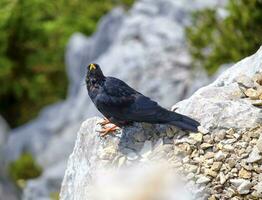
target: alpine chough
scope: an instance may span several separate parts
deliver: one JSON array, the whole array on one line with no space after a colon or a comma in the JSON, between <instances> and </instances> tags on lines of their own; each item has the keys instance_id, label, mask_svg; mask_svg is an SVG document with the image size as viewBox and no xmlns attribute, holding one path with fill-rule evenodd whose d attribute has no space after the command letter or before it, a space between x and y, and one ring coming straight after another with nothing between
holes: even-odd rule
<instances>
[{"instance_id":1,"label":"alpine chough","mask_svg":"<svg viewBox=\"0 0 262 200\"><path fill-rule=\"evenodd\" d=\"M115 126L108 128L104 128L101 132L103 136L116 129L125 125L129 125L133 122L144 122L154 124L166 124L173 125L183 130L194 132L198 131L197 127L201 124L193 119L184 115L170 111L162 107L156 102L147 97L135 90L129 86L124 82L116 78L112 77L108 77L104 76L103 72L98 64L90 64L87 69L86 82L88 93L91 99L99 111L105 116L106 120L102 124L112 123Z\"/></svg>"}]
</instances>

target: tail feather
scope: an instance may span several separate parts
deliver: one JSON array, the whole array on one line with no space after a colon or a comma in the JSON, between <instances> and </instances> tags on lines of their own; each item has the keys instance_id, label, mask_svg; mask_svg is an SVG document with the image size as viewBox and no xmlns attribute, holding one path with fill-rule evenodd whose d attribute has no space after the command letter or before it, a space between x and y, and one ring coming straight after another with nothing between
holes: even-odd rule
<instances>
[{"instance_id":1,"label":"tail feather","mask_svg":"<svg viewBox=\"0 0 262 200\"><path fill-rule=\"evenodd\" d=\"M198 132L198 126L200 126L200 123L197 121L191 118L184 115L178 113L172 112L171 116L171 120L170 120L169 124L176 126L179 128L182 128L180 129L190 131L194 132Z\"/></svg>"}]
</instances>

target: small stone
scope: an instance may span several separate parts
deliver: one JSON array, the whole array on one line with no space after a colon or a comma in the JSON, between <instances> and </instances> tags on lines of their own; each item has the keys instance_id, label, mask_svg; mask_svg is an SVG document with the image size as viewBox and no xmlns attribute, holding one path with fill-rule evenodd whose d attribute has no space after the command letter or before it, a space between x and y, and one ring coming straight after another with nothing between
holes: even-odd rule
<instances>
[{"instance_id":1,"label":"small stone","mask_svg":"<svg viewBox=\"0 0 262 200\"><path fill-rule=\"evenodd\" d=\"M212 165L214 161L212 160L214 159L210 159L206 160L206 162L207 165Z\"/></svg>"},{"instance_id":2,"label":"small stone","mask_svg":"<svg viewBox=\"0 0 262 200\"><path fill-rule=\"evenodd\" d=\"M249 163L253 163L261 160L262 158L262 157L259 153L259 151L257 147L255 145L254 147L251 153L250 153L248 158L247 159L248 164Z\"/></svg>"},{"instance_id":3,"label":"small stone","mask_svg":"<svg viewBox=\"0 0 262 200\"><path fill-rule=\"evenodd\" d=\"M201 177L197 179L196 183L199 184L204 184L210 182L210 178L209 178L205 176L201 176Z\"/></svg>"},{"instance_id":4,"label":"small stone","mask_svg":"<svg viewBox=\"0 0 262 200\"><path fill-rule=\"evenodd\" d=\"M199 132L205 135L205 134L209 133L209 131L203 127L201 126L199 126L198 129Z\"/></svg>"},{"instance_id":5,"label":"small stone","mask_svg":"<svg viewBox=\"0 0 262 200\"><path fill-rule=\"evenodd\" d=\"M233 173L237 173L238 171L238 169L236 168L234 168L230 171Z\"/></svg>"},{"instance_id":6,"label":"small stone","mask_svg":"<svg viewBox=\"0 0 262 200\"><path fill-rule=\"evenodd\" d=\"M227 199L229 196L229 199L234 195L236 194L235 190L233 188L229 187L228 189L227 187L226 193Z\"/></svg>"},{"instance_id":7,"label":"small stone","mask_svg":"<svg viewBox=\"0 0 262 200\"><path fill-rule=\"evenodd\" d=\"M241 170L239 172L239 177L242 178L247 179L251 178L251 172L248 171L243 168L241 168Z\"/></svg>"},{"instance_id":8,"label":"small stone","mask_svg":"<svg viewBox=\"0 0 262 200\"><path fill-rule=\"evenodd\" d=\"M233 136L237 139L239 139L241 135L238 133L234 133Z\"/></svg>"},{"instance_id":9,"label":"small stone","mask_svg":"<svg viewBox=\"0 0 262 200\"><path fill-rule=\"evenodd\" d=\"M230 129L226 131L227 136L228 135L232 135L233 137L234 132L235 134L234 129L230 128Z\"/></svg>"},{"instance_id":10,"label":"small stone","mask_svg":"<svg viewBox=\"0 0 262 200\"><path fill-rule=\"evenodd\" d=\"M262 153L262 134L260 134L259 139L258 138L256 146L260 153L261 151Z\"/></svg>"},{"instance_id":11,"label":"small stone","mask_svg":"<svg viewBox=\"0 0 262 200\"><path fill-rule=\"evenodd\" d=\"M259 198L262 198L262 182L257 183L254 187L254 188L256 192L255 196Z\"/></svg>"},{"instance_id":12,"label":"small stone","mask_svg":"<svg viewBox=\"0 0 262 200\"><path fill-rule=\"evenodd\" d=\"M217 198L213 195L209 197L208 200L217 200Z\"/></svg>"},{"instance_id":13,"label":"small stone","mask_svg":"<svg viewBox=\"0 0 262 200\"><path fill-rule=\"evenodd\" d=\"M224 144L220 142L221 143L219 143L216 145L219 150L225 149L224 148Z\"/></svg>"},{"instance_id":14,"label":"small stone","mask_svg":"<svg viewBox=\"0 0 262 200\"><path fill-rule=\"evenodd\" d=\"M194 165L187 164L183 166L185 167L185 169L189 172L193 172L193 173L197 172L198 166Z\"/></svg>"},{"instance_id":15,"label":"small stone","mask_svg":"<svg viewBox=\"0 0 262 200\"><path fill-rule=\"evenodd\" d=\"M191 154L192 150L189 144L187 143L183 143L181 144L180 144L174 148L176 152L177 155L186 156L190 154Z\"/></svg>"},{"instance_id":16,"label":"small stone","mask_svg":"<svg viewBox=\"0 0 262 200\"><path fill-rule=\"evenodd\" d=\"M215 153L213 152L207 152L204 156L205 159L209 159L214 157Z\"/></svg>"},{"instance_id":17,"label":"small stone","mask_svg":"<svg viewBox=\"0 0 262 200\"><path fill-rule=\"evenodd\" d=\"M229 163L230 168L231 168L235 167L236 163L236 160L232 158L229 158L227 161L228 165Z\"/></svg>"},{"instance_id":18,"label":"small stone","mask_svg":"<svg viewBox=\"0 0 262 200\"><path fill-rule=\"evenodd\" d=\"M252 88L250 88L245 91L245 95L249 97L250 99L255 100L259 99L260 93L256 90Z\"/></svg>"},{"instance_id":19,"label":"small stone","mask_svg":"<svg viewBox=\"0 0 262 200\"><path fill-rule=\"evenodd\" d=\"M239 194L248 194L250 191L251 186L252 188L252 183L250 181L243 179L233 179L229 181L233 184L231 185L234 185L236 187Z\"/></svg>"},{"instance_id":20,"label":"small stone","mask_svg":"<svg viewBox=\"0 0 262 200\"><path fill-rule=\"evenodd\" d=\"M206 169L205 174L211 176L215 178L217 176L217 172L214 171L210 169L208 170L207 171Z\"/></svg>"},{"instance_id":21,"label":"small stone","mask_svg":"<svg viewBox=\"0 0 262 200\"><path fill-rule=\"evenodd\" d=\"M240 186L243 182L248 181L244 179L231 179L230 181L235 188L236 186L236 188Z\"/></svg>"},{"instance_id":22,"label":"small stone","mask_svg":"<svg viewBox=\"0 0 262 200\"><path fill-rule=\"evenodd\" d=\"M227 144L223 146L223 149L229 152L234 150L234 147L232 145L228 144Z\"/></svg>"},{"instance_id":23,"label":"small stone","mask_svg":"<svg viewBox=\"0 0 262 200\"><path fill-rule=\"evenodd\" d=\"M240 83L244 86L250 88L254 87L254 81L251 81L253 80L249 77L245 75L241 74L242 75L239 75L235 78L236 82Z\"/></svg>"},{"instance_id":24,"label":"small stone","mask_svg":"<svg viewBox=\"0 0 262 200\"><path fill-rule=\"evenodd\" d=\"M209 144L213 143L213 140L211 136L209 135L205 135L203 136L203 140L205 143L209 143Z\"/></svg>"},{"instance_id":25,"label":"small stone","mask_svg":"<svg viewBox=\"0 0 262 200\"><path fill-rule=\"evenodd\" d=\"M257 106L262 106L262 100L250 100L252 105Z\"/></svg>"},{"instance_id":26,"label":"small stone","mask_svg":"<svg viewBox=\"0 0 262 200\"><path fill-rule=\"evenodd\" d=\"M211 168L211 170L216 171L217 171L221 168L222 164L222 162L214 162Z\"/></svg>"},{"instance_id":27,"label":"small stone","mask_svg":"<svg viewBox=\"0 0 262 200\"><path fill-rule=\"evenodd\" d=\"M204 150L209 148L213 146L212 144L206 143L202 143L200 146L201 149L205 149Z\"/></svg>"},{"instance_id":28,"label":"small stone","mask_svg":"<svg viewBox=\"0 0 262 200\"><path fill-rule=\"evenodd\" d=\"M220 161L224 160L226 157L226 155L221 151L219 151L219 152L215 154L215 160Z\"/></svg>"},{"instance_id":29,"label":"small stone","mask_svg":"<svg viewBox=\"0 0 262 200\"><path fill-rule=\"evenodd\" d=\"M219 174L220 182L222 185L226 182L227 178L224 174L225 173L221 172Z\"/></svg>"},{"instance_id":30,"label":"small stone","mask_svg":"<svg viewBox=\"0 0 262 200\"><path fill-rule=\"evenodd\" d=\"M196 141L197 142L202 142L203 136L203 134L201 133L191 133L189 137L190 138Z\"/></svg>"},{"instance_id":31,"label":"small stone","mask_svg":"<svg viewBox=\"0 0 262 200\"><path fill-rule=\"evenodd\" d=\"M216 136L218 136L216 137L220 140L223 140L225 138L226 132L222 130L223 131L219 131Z\"/></svg>"},{"instance_id":32,"label":"small stone","mask_svg":"<svg viewBox=\"0 0 262 200\"><path fill-rule=\"evenodd\" d=\"M248 194L250 191L251 186L252 188L252 183L248 181L247 182L243 182L237 189L240 195L241 194Z\"/></svg>"},{"instance_id":33,"label":"small stone","mask_svg":"<svg viewBox=\"0 0 262 200\"><path fill-rule=\"evenodd\" d=\"M258 73L254 75L253 79L258 85L262 85L262 73Z\"/></svg>"}]
</instances>

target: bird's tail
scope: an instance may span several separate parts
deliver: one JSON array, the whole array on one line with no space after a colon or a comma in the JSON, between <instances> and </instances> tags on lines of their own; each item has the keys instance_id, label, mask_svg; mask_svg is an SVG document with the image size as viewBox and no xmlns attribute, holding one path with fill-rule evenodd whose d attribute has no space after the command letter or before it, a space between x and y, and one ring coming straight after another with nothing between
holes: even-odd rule
<instances>
[{"instance_id":1,"label":"bird's tail","mask_svg":"<svg viewBox=\"0 0 262 200\"><path fill-rule=\"evenodd\" d=\"M191 118L181 114L173 112L170 111L170 122L169 120L168 124L173 125L183 130L185 130L193 132L198 132L198 126L200 126L200 123L197 121Z\"/></svg>"}]
</instances>

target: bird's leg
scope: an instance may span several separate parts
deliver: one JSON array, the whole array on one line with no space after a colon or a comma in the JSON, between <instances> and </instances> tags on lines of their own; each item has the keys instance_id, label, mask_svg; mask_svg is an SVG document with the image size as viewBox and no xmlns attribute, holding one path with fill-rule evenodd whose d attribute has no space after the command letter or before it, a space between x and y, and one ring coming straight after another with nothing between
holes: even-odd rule
<instances>
[{"instance_id":1,"label":"bird's leg","mask_svg":"<svg viewBox=\"0 0 262 200\"><path fill-rule=\"evenodd\" d=\"M104 128L100 131L98 132L100 132L100 136L103 137L104 137L109 134L111 133L111 135L114 131L119 129L119 127L118 126L113 124L113 126L111 127Z\"/></svg>"}]
</instances>

